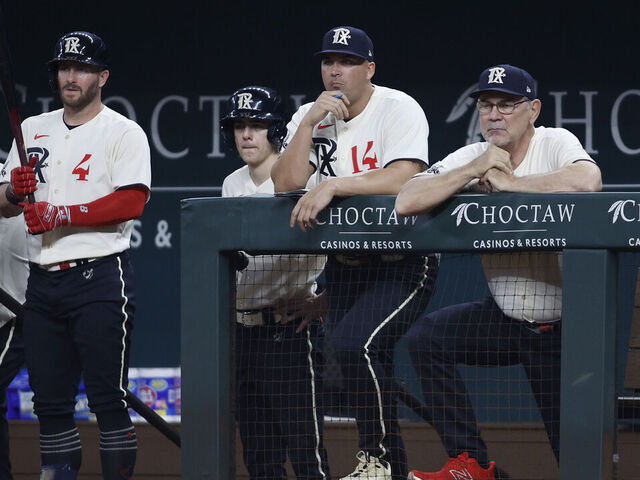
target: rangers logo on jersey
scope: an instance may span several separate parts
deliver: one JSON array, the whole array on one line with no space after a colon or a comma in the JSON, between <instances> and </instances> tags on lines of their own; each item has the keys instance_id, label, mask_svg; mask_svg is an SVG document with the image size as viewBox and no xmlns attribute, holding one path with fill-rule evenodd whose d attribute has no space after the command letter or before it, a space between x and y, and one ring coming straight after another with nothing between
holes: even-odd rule
<instances>
[{"instance_id":1,"label":"rangers logo on jersey","mask_svg":"<svg viewBox=\"0 0 640 480\"><path fill-rule=\"evenodd\" d=\"M42 170L44 168L48 167L48 163L45 163L49 156L49 152L47 148L39 147L29 147L27 150L27 156L31 162L32 158L37 158L36 164L34 167L34 172L38 177L38 181L41 183L46 183Z\"/></svg>"},{"instance_id":2,"label":"rangers logo on jersey","mask_svg":"<svg viewBox=\"0 0 640 480\"><path fill-rule=\"evenodd\" d=\"M334 156L337 148L337 144L335 140L321 137L314 137L313 142L317 158L318 158L320 175L336 177L336 174L331 164L338 159Z\"/></svg>"},{"instance_id":3,"label":"rangers logo on jersey","mask_svg":"<svg viewBox=\"0 0 640 480\"><path fill-rule=\"evenodd\" d=\"M489 70L489 76L488 83L496 83L503 84L503 80L502 79L506 76L505 71L505 69L501 67L494 67Z\"/></svg>"},{"instance_id":4,"label":"rangers logo on jersey","mask_svg":"<svg viewBox=\"0 0 640 480\"><path fill-rule=\"evenodd\" d=\"M351 37L350 34L350 30L345 28L336 28L338 29L334 29L334 35L332 43L337 44L348 45L348 39L352 38Z\"/></svg>"},{"instance_id":5,"label":"rangers logo on jersey","mask_svg":"<svg viewBox=\"0 0 640 480\"><path fill-rule=\"evenodd\" d=\"M65 42L64 49L66 54L67 53L71 53L78 54L83 53L79 50L80 44L80 39L77 37L68 37L64 40Z\"/></svg>"},{"instance_id":6,"label":"rangers logo on jersey","mask_svg":"<svg viewBox=\"0 0 640 480\"><path fill-rule=\"evenodd\" d=\"M45 148L35 147L31 147L27 149L27 156L30 161L35 157L37 159L36 164L34 167L34 172L38 177L38 181L41 183L46 183L42 172L42 168L48 167L48 163L45 162L49 155L49 151ZM0 178L3 178L8 175L6 163L5 163L0 171Z\"/></svg>"},{"instance_id":7,"label":"rangers logo on jersey","mask_svg":"<svg viewBox=\"0 0 640 480\"><path fill-rule=\"evenodd\" d=\"M238 109L253 109L251 102L252 102L252 94L250 93L241 93L237 95L238 97Z\"/></svg>"}]
</instances>

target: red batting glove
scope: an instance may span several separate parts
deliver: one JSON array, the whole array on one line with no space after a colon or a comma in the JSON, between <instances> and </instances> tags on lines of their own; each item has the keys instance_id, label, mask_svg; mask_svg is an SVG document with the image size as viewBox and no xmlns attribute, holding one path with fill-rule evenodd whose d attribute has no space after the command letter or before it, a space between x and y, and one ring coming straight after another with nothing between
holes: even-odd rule
<instances>
[{"instance_id":1,"label":"red batting glove","mask_svg":"<svg viewBox=\"0 0 640 480\"><path fill-rule=\"evenodd\" d=\"M22 201L19 205L23 208L25 220L30 234L40 234L53 229L70 224L70 215L68 206L55 206L47 202L38 202L31 204Z\"/></svg>"},{"instance_id":2,"label":"red batting glove","mask_svg":"<svg viewBox=\"0 0 640 480\"><path fill-rule=\"evenodd\" d=\"M11 170L11 177L9 186L7 190L6 195L10 202L16 204L16 205L28 195L36 191L37 189L36 182L37 184L34 168L38 159L34 157L27 166L23 166L17 167Z\"/></svg>"}]
</instances>

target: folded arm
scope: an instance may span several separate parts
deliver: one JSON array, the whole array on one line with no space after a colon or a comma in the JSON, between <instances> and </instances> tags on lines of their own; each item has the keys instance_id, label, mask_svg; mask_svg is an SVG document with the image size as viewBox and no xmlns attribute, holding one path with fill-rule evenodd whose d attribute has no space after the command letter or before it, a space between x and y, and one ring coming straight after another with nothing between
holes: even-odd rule
<instances>
[{"instance_id":1,"label":"folded arm","mask_svg":"<svg viewBox=\"0 0 640 480\"><path fill-rule=\"evenodd\" d=\"M494 169L489 170L483 177L483 181L491 191L519 192L528 193L573 192L593 192L602 190L602 182L600 168L594 163L587 160L581 160L564 166L553 172L516 177Z\"/></svg>"},{"instance_id":2,"label":"folded arm","mask_svg":"<svg viewBox=\"0 0 640 480\"><path fill-rule=\"evenodd\" d=\"M334 197L348 197L358 195L396 195L408 179L421 171L422 163L411 160L397 160L385 168L354 177L335 177L324 181L304 195L298 202L292 211L290 226L294 227L297 222L302 231L316 223L319 212L327 206Z\"/></svg>"},{"instance_id":3,"label":"folded arm","mask_svg":"<svg viewBox=\"0 0 640 480\"><path fill-rule=\"evenodd\" d=\"M457 192L474 179L482 178L488 170L495 169L508 174L512 173L509 153L494 145L490 144L486 151L467 164L439 174L427 175L420 176L409 180L399 193L395 203L396 212L402 216L414 215L428 212Z\"/></svg>"}]
</instances>

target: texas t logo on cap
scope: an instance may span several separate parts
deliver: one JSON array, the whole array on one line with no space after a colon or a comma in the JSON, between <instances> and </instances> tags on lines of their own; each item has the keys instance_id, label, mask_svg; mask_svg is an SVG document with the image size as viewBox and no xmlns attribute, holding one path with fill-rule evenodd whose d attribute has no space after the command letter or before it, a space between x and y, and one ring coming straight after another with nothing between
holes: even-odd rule
<instances>
[{"instance_id":1,"label":"texas t logo on cap","mask_svg":"<svg viewBox=\"0 0 640 480\"><path fill-rule=\"evenodd\" d=\"M503 84L503 77L505 77L505 69L501 67L496 67L489 69L489 74L488 83L496 83Z\"/></svg>"},{"instance_id":2,"label":"texas t logo on cap","mask_svg":"<svg viewBox=\"0 0 640 480\"><path fill-rule=\"evenodd\" d=\"M333 53L338 53L355 56L373 62L374 60L374 53L372 41L364 31L358 28L350 26L337 26L327 31L323 37L322 44L322 49L315 54L322 55Z\"/></svg>"},{"instance_id":3,"label":"texas t logo on cap","mask_svg":"<svg viewBox=\"0 0 640 480\"><path fill-rule=\"evenodd\" d=\"M525 97L531 100L536 99L536 86L535 81L531 75L524 69L507 64L500 64L485 69L480 75L478 81L477 89L468 95L475 99L485 92L501 92L513 95Z\"/></svg>"},{"instance_id":4,"label":"texas t logo on cap","mask_svg":"<svg viewBox=\"0 0 640 480\"><path fill-rule=\"evenodd\" d=\"M334 28L333 44L339 44L348 45L348 39L351 38L350 34L350 30L345 28L336 28L335 30Z\"/></svg>"}]
</instances>

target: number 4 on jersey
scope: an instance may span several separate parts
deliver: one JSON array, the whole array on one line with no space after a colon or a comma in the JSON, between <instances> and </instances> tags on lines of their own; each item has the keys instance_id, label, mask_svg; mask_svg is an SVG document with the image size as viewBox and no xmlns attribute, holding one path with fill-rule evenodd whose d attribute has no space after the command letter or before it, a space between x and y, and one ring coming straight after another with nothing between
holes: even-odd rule
<instances>
[{"instance_id":1,"label":"number 4 on jersey","mask_svg":"<svg viewBox=\"0 0 640 480\"><path fill-rule=\"evenodd\" d=\"M374 170L378 168L377 161L378 163L377 156L374 152L373 158L372 156L367 157L373 145L373 141L368 141L367 147L365 152L361 161L359 162L357 150L357 146L353 146L351 150L352 152L353 174L357 174L363 171L359 167L359 163L363 165L368 165L368 171Z\"/></svg>"},{"instance_id":2,"label":"number 4 on jersey","mask_svg":"<svg viewBox=\"0 0 640 480\"><path fill-rule=\"evenodd\" d=\"M89 173L89 165L85 168L80 167L91 158L91 154L85 154L84 158L76 165L72 172L73 175L78 175L77 181L87 181L87 177Z\"/></svg>"}]
</instances>

